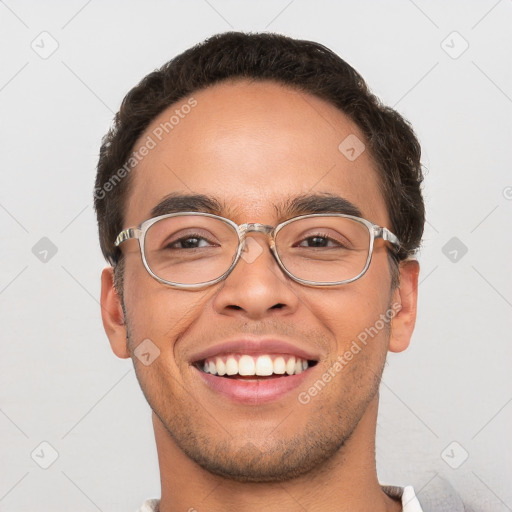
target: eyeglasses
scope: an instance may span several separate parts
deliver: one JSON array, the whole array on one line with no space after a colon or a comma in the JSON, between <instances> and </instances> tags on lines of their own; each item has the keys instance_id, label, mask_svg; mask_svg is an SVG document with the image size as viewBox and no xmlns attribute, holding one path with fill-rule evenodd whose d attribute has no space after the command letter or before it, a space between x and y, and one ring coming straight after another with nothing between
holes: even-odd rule
<instances>
[{"instance_id":1,"label":"eyeglasses","mask_svg":"<svg viewBox=\"0 0 512 512\"><path fill-rule=\"evenodd\" d=\"M247 233L259 232L270 236L270 250L282 270L294 281L310 286L334 286L352 282L364 275L370 265L375 240L381 238L398 247L400 243L398 238L386 228L380 227L365 219L343 214L312 214L295 217L275 226L252 223L238 225L229 219L203 212L182 212L163 215L145 221L140 226L122 231L115 240L116 248L129 239L138 239L143 263L150 275L162 284L181 289L198 289L218 283L229 275L241 258L251 262L247 257Z\"/></svg>"}]
</instances>

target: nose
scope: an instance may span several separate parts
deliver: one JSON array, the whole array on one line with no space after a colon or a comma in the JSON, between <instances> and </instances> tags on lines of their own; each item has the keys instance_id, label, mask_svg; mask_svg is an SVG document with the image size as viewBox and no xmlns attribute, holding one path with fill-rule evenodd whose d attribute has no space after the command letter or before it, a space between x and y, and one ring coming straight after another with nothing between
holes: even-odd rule
<instances>
[{"instance_id":1,"label":"nose","mask_svg":"<svg viewBox=\"0 0 512 512\"><path fill-rule=\"evenodd\" d=\"M268 226L258 225L261 227L249 231L265 231L252 235L246 236L244 249L236 266L223 282L214 300L214 308L219 314L230 315L240 315L253 320L263 318L268 315L284 315L293 313L298 307L299 300L295 290L296 285L282 270L275 259L269 247Z\"/></svg>"}]
</instances>

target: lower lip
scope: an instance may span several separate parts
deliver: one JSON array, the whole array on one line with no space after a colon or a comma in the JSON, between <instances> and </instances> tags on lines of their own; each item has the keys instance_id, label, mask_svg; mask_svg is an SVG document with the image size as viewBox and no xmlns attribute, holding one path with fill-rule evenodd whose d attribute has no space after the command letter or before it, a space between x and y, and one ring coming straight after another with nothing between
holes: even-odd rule
<instances>
[{"instance_id":1,"label":"lower lip","mask_svg":"<svg viewBox=\"0 0 512 512\"><path fill-rule=\"evenodd\" d=\"M270 402L278 399L295 389L302 383L309 373L310 369L304 371L296 375L250 381L239 379L226 378L213 375L194 368L198 372L205 383L213 390L235 401L243 403L257 404Z\"/></svg>"}]
</instances>

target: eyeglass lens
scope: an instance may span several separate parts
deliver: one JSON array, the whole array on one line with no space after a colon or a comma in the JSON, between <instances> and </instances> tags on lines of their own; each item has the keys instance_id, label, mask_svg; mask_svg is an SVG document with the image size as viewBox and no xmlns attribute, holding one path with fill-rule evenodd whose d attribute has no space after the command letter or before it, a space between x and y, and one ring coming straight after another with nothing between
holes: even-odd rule
<instances>
[{"instance_id":1,"label":"eyeglass lens","mask_svg":"<svg viewBox=\"0 0 512 512\"><path fill-rule=\"evenodd\" d=\"M144 243L144 252L147 263L152 272L161 279L180 284L196 284L213 280L223 275L231 266L236 256L239 240L237 231L229 224L219 219L208 217L186 215L165 218L154 223L146 232ZM284 225L276 235L276 250L283 265L291 274L300 279L317 282L335 282L349 280L359 275L365 267L368 257L371 235L366 225L353 219L336 216L321 216L300 219Z\"/></svg>"}]
</instances>

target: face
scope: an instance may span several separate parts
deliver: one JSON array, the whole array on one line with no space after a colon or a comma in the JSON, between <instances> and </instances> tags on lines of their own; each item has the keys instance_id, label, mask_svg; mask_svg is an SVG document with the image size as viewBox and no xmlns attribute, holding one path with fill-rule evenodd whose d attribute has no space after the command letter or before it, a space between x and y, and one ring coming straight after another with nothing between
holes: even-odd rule
<instances>
[{"instance_id":1,"label":"face","mask_svg":"<svg viewBox=\"0 0 512 512\"><path fill-rule=\"evenodd\" d=\"M143 267L136 239L121 244L125 260L124 289L124 324L108 333L115 352L121 354L126 335L139 382L149 403L173 443L192 460L212 473L243 481L284 481L318 467L341 450L377 398L377 390L395 320L384 324L349 360L344 356L365 329L382 325L382 318L400 298L400 292L393 289L385 242L376 240L372 263L364 276L355 282L335 287L314 288L302 285L286 276L271 255L265 234L252 232L249 247L264 249L253 258L241 259L226 280L201 290L177 290L155 281ZM215 198L222 206L220 214L240 224L248 222L275 225L290 217L274 208L300 195L337 195L358 207L363 217L379 225L390 226L374 163L366 150L355 160L347 158L337 147L349 134L364 140L358 128L340 111L318 98L269 82L252 83L240 81L217 85L192 94L197 104L164 136L132 172L123 228L136 226L152 216L152 209L170 194L202 194ZM263 377L217 376L202 372L204 362L233 359L242 367L242 359L268 366L268 360L267 355L276 369L276 358L309 360L307 369L299 373ZM146 338L158 348L159 356L147 367L132 352ZM183 100L158 116L140 139L139 145L188 100Z\"/></svg>"}]
</instances>

